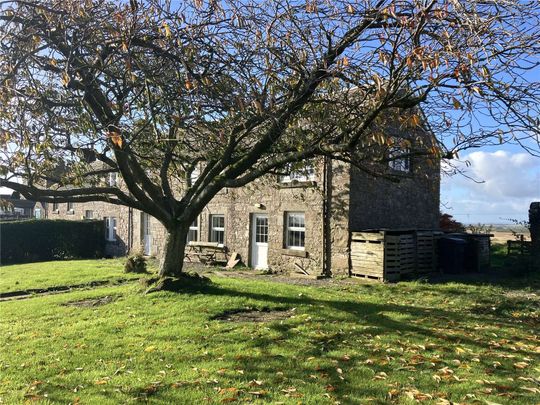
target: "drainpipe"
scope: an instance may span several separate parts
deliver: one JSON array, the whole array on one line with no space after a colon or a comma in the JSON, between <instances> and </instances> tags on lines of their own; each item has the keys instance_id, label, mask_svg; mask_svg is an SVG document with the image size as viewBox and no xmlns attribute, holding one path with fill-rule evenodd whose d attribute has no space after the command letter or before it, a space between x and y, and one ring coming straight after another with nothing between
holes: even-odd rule
<instances>
[{"instance_id":1,"label":"drainpipe","mask_svg":"<svg viewBox=\"0 0 540 405\"><path fill-rule=\"evenodd\" d=\"M128 208L128 243L127 252L125 253L130 253L133 247L133 208L129 207Z\"/></svg>"},{"instance_id":2,"label":"drainpipe","mask_svg":"<svg viewBox=\"0 0 540 405\"><path fill-rule=\"evenodd\" d=\"M330 239L331 235L330 222L331 200L331 160L326 156L324 156L323 183L323 260L323 268L322 275L329 277L331 276L331 243Z\"/></svg>"}]
</instances>

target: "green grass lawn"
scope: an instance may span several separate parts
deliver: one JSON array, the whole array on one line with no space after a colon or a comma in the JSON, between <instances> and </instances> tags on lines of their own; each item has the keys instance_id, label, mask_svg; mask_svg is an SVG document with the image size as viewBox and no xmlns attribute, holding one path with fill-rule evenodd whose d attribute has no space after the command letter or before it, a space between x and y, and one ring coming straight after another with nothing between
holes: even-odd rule
<instances>
[{"instance_id":1,"label":"green grass lawn","mask_svg":"<svg viewBox=\"0 0 540 405\"><path fill-rule=\"evenodd\" d=\"M83 260L44 262L25 264L2 266L0 268L0 293L33 289L46 288L58 286L67 286L87 283L98 280L115 280L123 278L137 277L132 275L128 275L123 272L124 259L105 259L101 260Z\"/></svg>"},{"instance_id":2,"label":"green grass lawn","mask_svg":"<svg viewBox=\"0 0 540 405\"><path fill-rule=\"evenodd\" d=\"M509 287L450 283L433 285L411 282L387 285L341 284L322 287L307 287L229 278L214 278L214 284L203 291L161 292L144 296L136 283L0 303L0 403L14 404L35 401L44 403L111 404L149 401L158 404L229 403L352 404L425 403L538 404L540 400L540 308L538 300L538 280L536 276ZM262 323L218 321L212 319L226 310L246 308L294 308L291 318ZM65 303L106 296L113 297L112 302L97 307L76 307ZM71 272L70 262L63 262L64 270ZM14 266L3 268L2 272L16 271ZM18 274L26 274L24 267L17 267ZM82 261L73 261L74 270ZM102 279L101 268L95 278Z\"/></svg>"}]
</instances>

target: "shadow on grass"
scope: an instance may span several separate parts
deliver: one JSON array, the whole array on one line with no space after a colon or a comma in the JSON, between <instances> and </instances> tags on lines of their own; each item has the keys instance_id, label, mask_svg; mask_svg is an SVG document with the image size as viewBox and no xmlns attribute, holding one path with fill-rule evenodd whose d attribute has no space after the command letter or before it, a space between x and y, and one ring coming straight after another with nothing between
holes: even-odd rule
<instances>
[{"instance_id":1,"label":"shadow on grass","mask_svg":"<svg viewBox=\"0 0 540 405\"><path fill-rule=\"evenodd\" d=\"M241 329L250 323L229 323L231 329L209 328L215 332L200 345L201 349L189 354L189 363L203 368L209 357L202 355L202 349L214 351L236 339L242 349L237 355L231 354L225 371L217 375L184 382L180 388L172 388L170 383L137 383L132 386L103 386L103 401L126 402L126 396L140 402L178 403L179 389L193 392L201 396L191 398L191 403L200 402L208 396L207 402L218 402L229 397L220 395L212 378L219 378L221 388L238 387L240 400L266 401L283 400L287 395L291 402L303 401L301 395L310 396L319 395L318 403L333 403L335 398L345 403L366 403L388 404L386 381L374 381L376 373L386 373L390 376L400 373L398 361L401 357L400 352L387 352L387 348L397 349L405 345L435 343L438 347L436 352L429 348L418 352L426 358L425 365L418 365L418 371L429 369L428 377L435 371L429 368L430 357L447 354L451 358L455 358L455 348L459 345L469 345L477 352L499 352L508 351L493 344L487 334L489 330L473 332L469 327L476 324L495 329L503 323L515 328L524 328L509 317L475 313L457 308L453 310L389 303L375 303L362 300L362 295L349 295L340 299L327 299L314 296L318 291L314 289L301 296L291 296L290 291L272 293L234 288L214 283L202 286L187 286L178 292L161 292L167 294L199 295L238 298L238 303L231 299L231 305L247 305L241 298L250 300L249 306L264 308L296 308L296 318L262 324L258 327L248 327L245 334ZM208 322L222 322L211 318L223 310L209 307ZM481 357L481 365L487 369L491 367L492 357ZM534 357L533 353L519 346L514 353ZM370 356L393 359L368 364ZM250 392L272 391L276 392L252 398ZM512 371L498 369L493 372L505 377ZM264 386L254 386L253 380L263 380ZM368 286L363 292L369 290L372 295L377 286ZM437 389L435 385L425 386L424 390ZM305 388L306 381L318 385ZM405 385L409 371L403 371ZM344 351L352 354L344 359ZM272 284L271 291L276 291L276 284ZM376 340L376 336L382 336L383 340ZM374 342L381 348L374 348Z\"/></svg>"}]
</instances>

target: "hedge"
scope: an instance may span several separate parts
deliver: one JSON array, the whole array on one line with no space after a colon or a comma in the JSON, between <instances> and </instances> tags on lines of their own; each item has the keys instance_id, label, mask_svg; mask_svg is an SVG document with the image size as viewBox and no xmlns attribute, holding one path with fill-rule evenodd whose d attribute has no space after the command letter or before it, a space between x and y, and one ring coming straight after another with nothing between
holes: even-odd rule
<instances>
[{"instance_id":1,"label":"hedge","mask_svg":"<svg viewBox=\"0 0 540 405\"><path fill-rule=\"evenodd\" d=\"M0 264L17 263L23 263L54 260L80 258L98 258L104 256L105 241L104 234L104 221L88 220L81 221L63 220L41 220L36 220L5 222L0 223Z\"/></svg>"}]
</instances>

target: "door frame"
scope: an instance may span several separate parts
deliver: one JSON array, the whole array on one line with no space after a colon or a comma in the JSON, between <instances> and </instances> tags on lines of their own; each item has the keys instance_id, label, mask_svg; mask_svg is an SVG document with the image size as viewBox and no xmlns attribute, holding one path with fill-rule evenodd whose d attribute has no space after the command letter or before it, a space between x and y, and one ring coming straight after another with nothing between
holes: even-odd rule
<instances>
[{"instance_id":1,"label":"door frame","mask_svg":"<svg viewBox=\"0 0 540 405\"><path fill-rule=\"evenodd\" d=\"M141 212L141 241L144 255L148 255L148 256L152 254L152 238L150 220L151 216L145 212ZM148 236L148 242L146 241ZM145 231L148 230L148 233Z\"/></svg>"},{"instance_id":2,"label":"door frame","mask_svg":"<svg viewBox=\"0 0 540 405\"><path fill-rule=\"evenodd\" d=\"M266 257L266 266L262 267L255 267L255 259L254 250L257 245L256 238L256 217L265 217L267 220L267 232L269 232L269 217L267 213L252 213L251 216L249 235L249 241L250 239L249 247L250 267L260 269L268 269L268 261L269 243L268 238L269 240L269 236L267 233L267 239L266 246L267 250Z\"/></svg>"}]
</instances>

